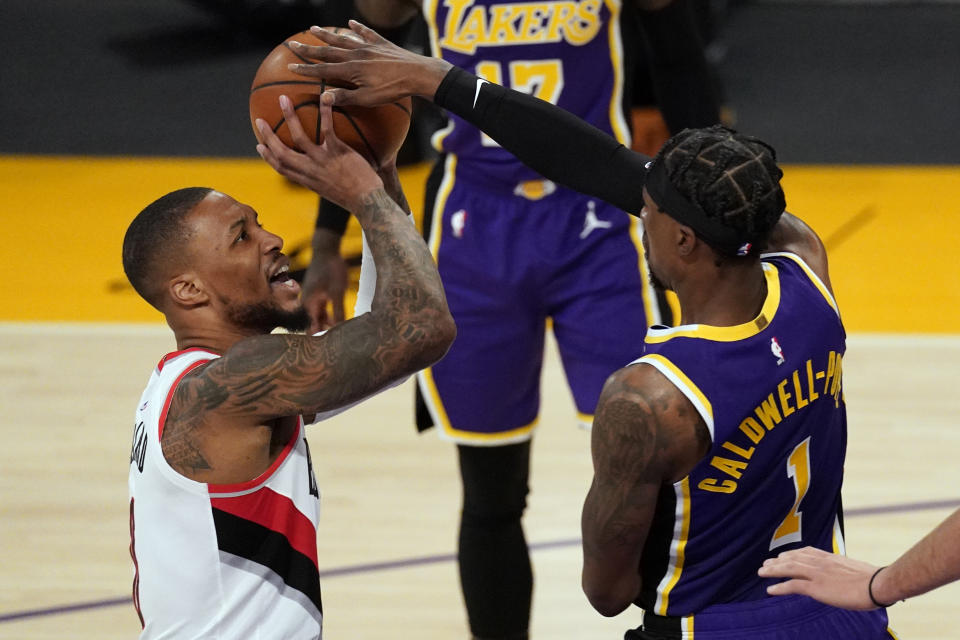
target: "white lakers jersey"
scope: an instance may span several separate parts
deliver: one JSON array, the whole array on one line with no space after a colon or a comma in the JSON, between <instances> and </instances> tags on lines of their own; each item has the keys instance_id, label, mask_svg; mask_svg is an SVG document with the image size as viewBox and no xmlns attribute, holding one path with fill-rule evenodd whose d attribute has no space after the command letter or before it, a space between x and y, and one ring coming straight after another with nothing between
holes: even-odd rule
<instances>
[{"instance_id":1,"label":"white lakers jersey","mask_svg":"<svg viewBox=\"0 0 960 640\"><path fill-rule=\"evenodd\" d=\"M233 485L213 485L193 481L176 472L166 461L159 445L166 413L179 380L192 369L218 356L199 348L167 354L154 371L137 408L129 475L131 552L135 571L133 597L144 628L140 639L313 639L321 637L322 613L317 561L316 533L320 502L301 419L293 437L271 467L256 479Z\"/></svg>"}]
</instances>

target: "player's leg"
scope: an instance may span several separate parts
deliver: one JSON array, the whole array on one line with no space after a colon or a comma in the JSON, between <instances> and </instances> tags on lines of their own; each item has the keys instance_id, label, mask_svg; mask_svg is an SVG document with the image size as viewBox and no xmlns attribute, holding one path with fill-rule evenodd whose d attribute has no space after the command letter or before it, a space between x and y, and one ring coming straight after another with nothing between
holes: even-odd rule
<instances>
[{"instance_id":1,"label":"player's leg","mask_svg":"<svg viewBox=\"0 0 960 640\"><path fill-rule=\"evenodd\" d=\"M475 638L526 639L530 616L533 576L521 519L527 503L530 444L528 440L520 443L491 447L458 445L460 468L464 493L459 539L458 559L462 586L472 633Z\"/></svg>"},{"instance_id":2,"label":"player's leg","mask_svg":"<svg viewBox=\"0 0 960 640\"><path fill-rule=\"evenodd\" d=\"M458 556L462 589L472 634L478 638L525 638L529 624L532 588L532 574L521 521L526 503L530 435L534 427L538 405L540 361L543 347L543 320L525 328L515 313L501 317L495 322L481 320L483 314L458 312L454 302L450 306L458 326L458 337L443 361L421 374L419 381L443 436L457 443L464 499L460 525ZM445 281L448 299L458 299L455 279ZM498 335L496 328L506 320L511 326Z\"/></svg>"},{"instance_id":3,"label":"player's leg","mask_svg":"<svg viewBox=\"0 0 960 640\"><path fill-rule=\"evenodd\" d=\"M532 573L521 522L526 503L530 437L539 407L539 382L543 348L544 315L537 302L536 287L529 284L528 251L522 250L523 213L516 211L513 195L500 196L449 179L449 172L438 185L429 238L446 291L448 303L458 327L458 336L444 359L418 376L419 387L430 417L445 438L457 443L464 494L458 553L462 587L472 634L479 638L526 638L530 612Z\"/></svg>"}]
</instances>

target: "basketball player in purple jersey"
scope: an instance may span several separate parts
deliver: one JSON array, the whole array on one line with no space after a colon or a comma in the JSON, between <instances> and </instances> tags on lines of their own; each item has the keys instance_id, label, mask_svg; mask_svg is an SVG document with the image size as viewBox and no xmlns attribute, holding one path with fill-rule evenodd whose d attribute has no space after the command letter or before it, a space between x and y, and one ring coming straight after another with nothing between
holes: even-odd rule
<instances>
[{"instance_id":1,"label":"basketball player in purple jersey","mask_svg":"<svg viewBox=\"0 0 960 640\"><path fill-rule=\"evenodd\" d=\"M773 148L720 126L686 130L671 138L654 159L630 150L601 131L553 105L488 82L447 63L405 52L354 22L365 44L316 30L332 47L298 49L321 64L297 66L303 74L350 81L357 89L333 89L336 104L374 104L411 94L424 96L477 126L545 177L604 200L641 217L651 280L678 295L684 324L650 329L635 361L610 375L599 400L591 438L595 475L583 508L583 587L593 606L604 615L616 615L634 603L644 611L643 626L627 633L626 638L766 639L814 638L830 640L891 638L885 611L852 612L824 605L802 596L769 597L757 571L764 561L789 548L806 545L841 554L844 550L840 498L846 442L846 415L842 379L845 334L831 289L824 246L810 228L787 212Z\"/></svg>"},{"instance_id":2,"label":"basketball player in purple jersey","mask_svg":"<svg viewBox=\"0 0 960 640\"><path fill-rule=\"evenodd\" d=\"M657 294L647 283L638 220L602 200L572 191L528 168L486 135L454 114L433 141L442 154L427 183L425 228L458 329L458 337L445 359L419 375L418 428L438 427L441 436L457 444L464 497L458 544L458 563L471 632L477 638L525 638L528 630L533 578L521 519L526 505L531 438L537 422L545 327L551 322L581 425L589 426L603 382L610 373L633 359L649 325L663 320ZM427 23L433 54L493 82L506 85L563 107L628 145L629 132L623 111L623 46L620 33L621 11L639 6L652 60L675 71L653 70L662 107L674 129L717 123L718 111L688 0L562 0L533 3L498 0L425 0L421 3L378 0L356 0L357 11L375 25L396 28L413 18L418 4ZM338 246L315 241L315 266L332 262L322 248ZM326 227L342 225L320 216L315 239L331 237ZM305 279L305 299L312 297L312 280Z\"/></svg>"}]
</instances>

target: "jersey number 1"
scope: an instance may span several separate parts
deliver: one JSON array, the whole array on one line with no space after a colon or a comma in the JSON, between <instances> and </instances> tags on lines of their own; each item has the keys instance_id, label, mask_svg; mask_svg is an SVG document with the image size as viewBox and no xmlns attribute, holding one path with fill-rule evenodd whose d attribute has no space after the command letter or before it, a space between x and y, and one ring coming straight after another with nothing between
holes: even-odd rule
<instances>
[{"instance_id":1,"label":"jersey number 1","mask_svg":"<svg viewBox=\"0 0 960 640\"><path fill-rule=\"evenodd\" d=\"M793 480L796 498L792 509L776 530L771 540L769 550L791 543L802 541L802 512L798 509L810 486L810 467L809 448L810 438L809 436L794 448L787 460L787 476Z\"/></svg>"}]
</instances>

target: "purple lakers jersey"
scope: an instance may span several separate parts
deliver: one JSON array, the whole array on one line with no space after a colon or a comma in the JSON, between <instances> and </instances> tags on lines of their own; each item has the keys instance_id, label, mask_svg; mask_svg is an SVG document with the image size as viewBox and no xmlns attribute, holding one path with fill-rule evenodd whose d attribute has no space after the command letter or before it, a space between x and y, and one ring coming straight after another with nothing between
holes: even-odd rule
<instances>
[{"instance_id":1,"label":"purple lakers jersey","mask_svg":"<svg viewBox=\"0 0 960 640\"><path fill-rule=\"evenodd\" d=\"M840 524L840 493L846 444L846 417L841 380L845 335L835 302L826 287L804 262L791 253L767 254L762 259L768 294L760 314L750 323L732 327L692 325L651 329L646 336L644 354L637 362L653 365L685 394L708 426L712 441L710 451L684 479L661 490L655 516L642 557L642 589L637 605L662 616L690 616L714 604L766 599L765 582L756 573L763 561L792 546L810 545L829 551L844 552Z\"/></svg>"},{"instance_id":2,"label":"purple lakers jersey","mask_svg":"<svg viewBox=\"0 0 960 640\"><path fill-rule=\"evenodd\" d=\"M433 54L492 82L528 93L564 108L625 143L629 142L629 132L622 111L622 47L619 20L621 0L551 0L539 2L512 2L500 0L424 0L423 12L429 28ZM505 183L541 179L478 129L451 114L450 124L435 135L434 142L439 150L458 155L459 168L474 168L490 177L502 176Z\"/></svg>"}]
</instances>

